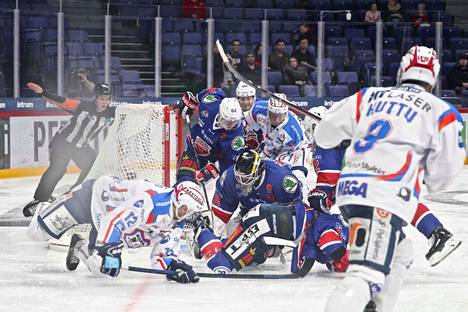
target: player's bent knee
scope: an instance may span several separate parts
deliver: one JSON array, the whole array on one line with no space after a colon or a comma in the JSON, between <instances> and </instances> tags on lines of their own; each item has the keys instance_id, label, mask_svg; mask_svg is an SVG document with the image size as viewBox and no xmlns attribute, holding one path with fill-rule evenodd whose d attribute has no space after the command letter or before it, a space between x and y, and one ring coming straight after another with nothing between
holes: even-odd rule
<instances>
[{"instance_id":1,"label":"player's bent knee","mask_svg":"<svg viewBox=\"0 0 468 312\"><path fill-rule=\"evenodd\" d=\"M347 270L347 277L357 278L366 281L368 285L368 288L372 296L378 294L381 290L384 284L385 280L385 275L384 273L363 265L350 265Z\"/></svg>"}]
</instances>

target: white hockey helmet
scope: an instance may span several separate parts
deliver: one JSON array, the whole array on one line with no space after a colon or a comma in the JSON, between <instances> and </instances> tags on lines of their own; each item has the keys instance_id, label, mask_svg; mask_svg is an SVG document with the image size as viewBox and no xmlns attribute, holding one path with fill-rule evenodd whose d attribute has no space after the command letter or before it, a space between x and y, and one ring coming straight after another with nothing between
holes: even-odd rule
<instances>
[{"instance_id":1,"label":"white hockey helmet","mask_svg":"<svg viewBox=\"0 0 468 312\"><path fill-rule=\"evenodd\" d=\"M256 91L255 89L244 82L240 81L236 89L236 95L240 105L243 112L248 112L252 107L255 102L256 98Z\"/></svg>"},{"instance_id":2,"label":"white hockey helmet","mask_svg":"<svg viewBox=\"0 0 468 312\"><path fill-rule=\"evenodd\" d=\"M193 182L189 181L185 181L181 183L176 185L171 195L171 201L174 206L174 215L178 220L182 220L190 216L195 213L203 210L205 205L205 199L202 191L199 185Z\"/></svg>"},{"instance_id":3,"label":"white hockey helmet","mask_svg":"<svg viewBox=\"0 0 468 312\"><path fill-rule=\"evenodd\" d=\"M319 120L317 120L311 117L307 116L305 116L303 123L304 128L306 132L312 135L316 126L319 122ZM317 107L313 107L307 111L315 115L316 115L322 119L325 115L328 110L325 106L315 106Z\"/></svg>"},{"instance_id":4,"label":"white hockey helmet","mask_svg":"<svg viewBox=\"0 0 468 312\"><path fill-rule=\"evenodd\" d=\"M409 50L401 59L400 66L397 76L397 83L398 85L408 80L411 80L425 82L433 87L435 86L440 69L440 65L438 59L436 51L434 49L423 46L412 46Z\"/></svg>"},{"instance_id":5,"label":"white hockey helmet","mask_svg":"<svg viewBox=\"0 0 468 312\"><path fill-rule=\"evenodd\" d=\"M226 130L231 130L236 128L241 122L243 116L241 106L236 98L225 98L220 102L219 113L219 117L218 122L220 127L224 128Z\"/></svg>"},{"instance_id":6,"label":"white hockey helmet","mask_svg":"<svg viewBox=\"0 0 468 312\"><path fill-rule=\"evenodd\" d=\"M288 106L285 102L272 97L269 99L268 106L268 111L273 113L276 114L284 114L288 112ZM275 93L275 95L282 99L286 100L287 98L285 94L283 93Z\"/></svg>"}]
</instances>

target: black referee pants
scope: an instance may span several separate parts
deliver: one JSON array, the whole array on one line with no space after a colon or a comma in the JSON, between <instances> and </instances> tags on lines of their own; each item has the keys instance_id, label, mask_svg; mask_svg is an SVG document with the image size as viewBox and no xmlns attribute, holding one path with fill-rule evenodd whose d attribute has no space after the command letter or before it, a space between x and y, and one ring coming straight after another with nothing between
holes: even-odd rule
<instances>
[{"instance_id":1,"label":"black referee pants","mask_svg":"<svg viewBox=\"0 0 468 312\"><path fill-rule=\"evenodd\" d=\"M70 161L73 160L77 166L82 170L79 177L75 184L76 185L80 184L85 178L89 172L94 162L97 155L95 151L89 146L79 148L74 145L67 142L61 135L54 137L50 145L50 165L41 178L34 195L34 199L41 201L47 201L50 197L58 183L66 172L66 169Z\"/></svg>"}]
</instances>

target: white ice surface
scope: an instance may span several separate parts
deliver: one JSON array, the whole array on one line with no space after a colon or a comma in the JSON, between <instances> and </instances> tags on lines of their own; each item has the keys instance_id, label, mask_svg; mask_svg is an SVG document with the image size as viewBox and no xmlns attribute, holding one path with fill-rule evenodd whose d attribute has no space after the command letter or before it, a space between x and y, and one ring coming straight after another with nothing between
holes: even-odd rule
<instances>
[{"instance_id":1,"label":"white ice surface","mask_svg":"<svg viewBox=\"0 0 468 312\"><path fill-rule=\"evenodd\" d=\"M27 237L25 227L0 227L0 311L161 311L233 311L309 311L322 311L328 296L343 275L328 272L324 266L317 264L309 275L300 280L244 280L202 279L199 284L182 285L166 281L164 276L122 271L117 279L105 279L92 276L83 265L74 272L68 272L65 267L65 254L47 248L47 244L31 242ZM463 241L462 246L437 267L431 268L424 257L428 247L426 239L410 226L406 228L406 232L416 246L416 257L405 282L395 312L420 312L468 312L468 230L468 169L465 169L449 192L438 198L453 203L426 202L448 229ZM30 200L38 181L36 177L0 180L0 214L21 206ZM123 254L123 265L149 266L146 260L149 250L145 249L135 253ZM275 258L265 265L248 272L286 273ZM190 263L199 271L207 271L203 263L185 256L185 260ZM67 176L64 180L65 184L71 185L77 176Z\"/></svg>"}]
</instances>

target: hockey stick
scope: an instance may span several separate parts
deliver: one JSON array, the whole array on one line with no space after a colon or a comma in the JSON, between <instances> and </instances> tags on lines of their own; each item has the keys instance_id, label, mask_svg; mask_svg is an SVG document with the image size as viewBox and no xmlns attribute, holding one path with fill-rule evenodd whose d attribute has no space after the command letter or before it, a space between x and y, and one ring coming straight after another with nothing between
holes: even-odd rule
<instances>
[{"instance_id":1,"label":"hockey stick","mask_svg":"<svg viewBox=\"0 0 468 312\"><path fill-rule=\"evenodd\" d=\"M307 116L319 121L321 120L320 116L314 114L296 105L287 99L283 99L276 95L272 92L256 84L250 80L246 78L233 67L228 58L219 40L217 40L216 43L218 49L223 62L225 65L235 78L260 91L265 93L269 96L274 98L277 100L282 101L288 105L294 113L301 115Z\"/></svg>"},{"instance_id":2,"label":"hockey stick","mask_svg":"<svg viewBox=\"0 0 468 312\"><path fill-rule=\"evenodd\" d=\"M198 276L204 278L214 278L237 279L295 279L300 276L293 274L224 274L210 273L206 273L200 272L202 273L197 273ZM175 274L175 271L170 271L140 267L128 266L128 271L138 272L142 273L159 274L167 275L165 274Z\"/></svg>"},{"instance_id":3,"label":"hockey stick","mask_svg":"<svg viewBox=\"0 0 468 312\"><path fill-rule=\"evenodd\" d=\"M208 200L208 196L204 179L204 176L200 181L204 194L207 207L211 214L211 224L214 225L214 216L212 211ZM191 144L194 151L195 158L197 166L201 171L201 167L200 162L192 136L189 133L190 139L190 144ZM186 120L187 126L190 132L191 127L190 126L190 116L186 114Z\"/></svg>"}]
</instances>

